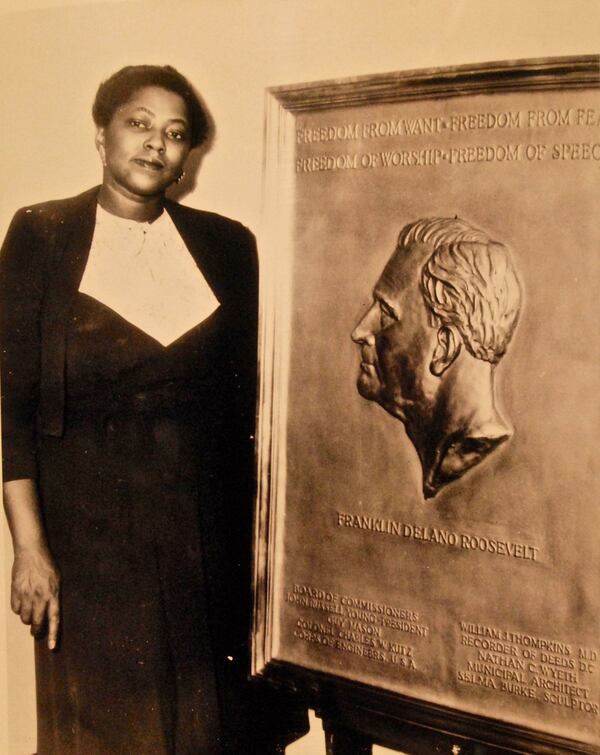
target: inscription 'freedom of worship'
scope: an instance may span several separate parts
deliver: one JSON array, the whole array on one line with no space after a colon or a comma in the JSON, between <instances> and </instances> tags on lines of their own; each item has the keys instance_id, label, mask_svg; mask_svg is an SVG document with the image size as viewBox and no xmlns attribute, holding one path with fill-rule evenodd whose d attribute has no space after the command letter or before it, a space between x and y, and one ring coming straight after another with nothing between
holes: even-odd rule
<instances>
[{"instance_id":1,"label":"inscription 'freedom of worship'","mask_svg":"<svg viewBox=\"0 0 600 755\"><path fill-rule=\"evenodd\" d=\"M322 154L296 158L295 165L296 173L312 173L316 172L386 168L428 167L442 165L463 165L477 163L495 163L518 162L534 163L541 161L587 161L600 162L600 141L598 142L524 143L512 143L489 145L478 144L444 148L440 147L425 147L417 149L397 150L382 150L375 152L361 152L338 154Z\"/></svg>"},{"instance_id":2,"label":"inscription 'freedom of worship'","mask_svg":"<svg viewBox=\"0 0 600 755\"><path fill-rule=\"evenodd\" d=\"M587 107L516 110L384 119L336 124L301 125L296 131L296 142L299 151L295 160L295 173L391 168L408 168L447 165L453 166L477 163L534 163L544 161L600 161L600 142L597 138L600 127L600 109ZM528 136L525 141L510 138L499 143L439 144L439 138L475 132L500 132L507 134L539 133L548 127L555 131L567 128L578 129L576 139L531 142ZM433 140L431 144L421 144L418 148L365 150L341 153L306 154L307 147L323 144L362 142L393 138L405 139L410 137L428 137ZM590 139L583 134L592 134Z\"/></svg>"}]
</instances>

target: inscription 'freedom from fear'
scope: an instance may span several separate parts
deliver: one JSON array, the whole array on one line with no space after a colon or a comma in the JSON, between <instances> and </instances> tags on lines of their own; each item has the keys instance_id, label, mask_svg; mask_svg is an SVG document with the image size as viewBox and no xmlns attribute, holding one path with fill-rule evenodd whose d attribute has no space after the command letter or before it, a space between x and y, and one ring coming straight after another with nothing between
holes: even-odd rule
<instances>
[{"instance_id":1,"label":"inscription 'freedom from fear'","mask_svg":"<svg viewBox=\"0 0 600 755\"><path fill-rule=\"evenodd\" d=\"M417 136L478 131L548 128L571 126L600 127L600 110L587 107L553 108L543 110L483 112L442 116L432 116L390 119L362 122L345 123L336 125L301 126L296 131L296 144L309 144L326 142L355 141L362 139Z\"/></svg>"},{"instance_id":2,"label":"inscription 'freedom from fear'","mask_svg":"<svg viewBox=\"0 0 600 755\"><path fill-rule=\"evenodd\" d=\"M600 109L585 107L572 107L491 112L481 112L408 118L395 118L338 124L302 125L296 129L296 142L298 149L295 164L295 173L309 173L333 171L467 165L478 163L510 163L515 162L534 163L544 161L600 161ZM350 143L366 143L378 140L408 139L412 137L426 137L432 141L415 148L362 150L340 153L316 153L307 149L321 144ZM500 132L513 135L498 143L456 143L456 138L463 134ZM539 139L545 129L553 129L554 133L561 129L574 128L582 138L547 141ZM518 133L527 136L525 141L519 141ZM532 134L537 141L530 141Z\"/></svg>"}]
</instances>

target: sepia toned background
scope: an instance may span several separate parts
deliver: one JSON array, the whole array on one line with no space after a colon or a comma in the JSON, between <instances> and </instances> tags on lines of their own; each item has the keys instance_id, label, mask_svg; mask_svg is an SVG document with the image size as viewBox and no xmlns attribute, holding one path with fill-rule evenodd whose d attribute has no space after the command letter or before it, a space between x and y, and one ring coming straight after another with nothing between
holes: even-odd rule
<instances>
[{"instance_id":1,"label":"sepia toned background","mask_svg":"<svg viewBox=\"0 0 600 755\"><path fill-rule=\"evenodd\" d=\"M0 232L3 236L14 210L28 203L72 195L100 181L100 168L94 149L90 108L98 82L123 65L142 62L171 64L182 70L201 91L218 127L214 147L204 159L196 185L183 202L239 218L260 236L264 89L268 86L389 71L518 58L597 53L600 6L596 0L573 0L568 3L550 0L507 1L471 0L449 4L444 0L222 0L51 3L3 0L1 7L0 90L2 103L0 153L3 182L0 194ZM9 540L5 530L2 539L0 598L0 668L0 753L27 755L35 750L35 722L31 644L26 631L8 610L8 591L11 557ZM309 737L288 749L294 755L324 752L318 723Z\"/></svg>"}]
</instances>

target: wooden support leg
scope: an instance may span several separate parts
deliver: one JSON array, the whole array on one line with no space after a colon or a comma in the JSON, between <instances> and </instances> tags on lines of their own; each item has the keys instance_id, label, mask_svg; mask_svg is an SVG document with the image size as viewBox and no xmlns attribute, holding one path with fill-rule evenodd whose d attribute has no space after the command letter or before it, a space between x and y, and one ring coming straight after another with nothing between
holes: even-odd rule
<instances>
[{"instance_id":1,"label":"wooden support leg","mask_svg":"<svg viewBox=\"0 0 600 755\"><path fill-rule=\"evenodd\" d=\"M372 743L363 735L335 723L330 720L323 720L323 726L325 731L326 751L327 755L372 755Z\"/></svg>"}]
</instances>

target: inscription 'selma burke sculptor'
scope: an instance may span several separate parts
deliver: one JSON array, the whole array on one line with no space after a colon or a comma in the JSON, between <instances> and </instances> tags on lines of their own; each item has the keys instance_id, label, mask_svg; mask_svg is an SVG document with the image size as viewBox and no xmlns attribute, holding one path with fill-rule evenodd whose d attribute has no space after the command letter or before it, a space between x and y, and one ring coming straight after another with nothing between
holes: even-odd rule
<instances>
[{"instance_id":1,"label":"inscription 'selma burke sculptor'","mask_svg":"<svg viewBox=\"0 0 600 755\"><path fill-rule=\"evenodd\" d=\"M512 435L512 430L496 408L494 380L494 369L506 351L517 324L521 305L521 286L506 246L489 238L484 232L457 218L427 218L408 224L401 230L396 247L374 288L373 302L352 333L352 338L361 348L361 364L356 387L363 398L376 402L402 423L419 456L423 472L423 494L428 498L478 464Z\"/></svg>"}]
</instances>

